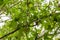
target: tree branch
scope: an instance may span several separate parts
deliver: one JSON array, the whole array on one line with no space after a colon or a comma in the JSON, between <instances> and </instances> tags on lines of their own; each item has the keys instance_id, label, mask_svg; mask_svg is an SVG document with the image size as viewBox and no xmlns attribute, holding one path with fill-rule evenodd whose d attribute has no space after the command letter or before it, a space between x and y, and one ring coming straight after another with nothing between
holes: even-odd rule
<instances>
[{"instance_id":1,"label":"tree branch","mask_svg":"<svg viewBox=\"0 0 60 40\"><path fill-rule=\"evenodd\" d=\"M18 28L13 31L1 37L0 38L1 39L5 37L14 33L20 29L21 28Z\"/></svg>"},{"instance_id":2,"label":"tree branch","mask_svg":"<svg viewBox=\"0 0 60 40\"><path fill-rule=\"evenodd\" d=\"M36 33L36 35L35 40L39 39L36 37L38 37L38 33Z\"/></svg>"},{"instance_id":3,"label":"tree branch","mask_svg":"<svg viewBox=\"0 0 60 40\"><path fill-rule=\"evenodd\" d=\"M18 28L13 31L1 37L0 37L0 39L4 38L5 37L10 35L16 32L16 31L18 31L20 28ZM28 25L27 24L26 25L23 25L23 27ZM36 26L36 25L32 25L32 26ZM39 20L37 20L37 23ZM33 21L34 22L34 21ZM28 24L29 25L29 24Z\"/></svg>"}]
</instances>

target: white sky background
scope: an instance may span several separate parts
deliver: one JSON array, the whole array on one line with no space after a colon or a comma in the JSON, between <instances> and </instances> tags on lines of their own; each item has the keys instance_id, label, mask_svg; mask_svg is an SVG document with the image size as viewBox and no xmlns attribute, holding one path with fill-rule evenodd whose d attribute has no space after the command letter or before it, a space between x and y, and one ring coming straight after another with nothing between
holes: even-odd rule
<instances>
[{"instance_id":1,"label":"white sky background","mask_svg":"<svg viewBox=\"0 0 60 40\"><path fill-rule=\"evenodd\" d=\"M1 14L0 17L0 28L2 28L2 27L5 23L3 22L10 19L10 17L5 15L6 14Z\"/></svg>"}]
</instances>

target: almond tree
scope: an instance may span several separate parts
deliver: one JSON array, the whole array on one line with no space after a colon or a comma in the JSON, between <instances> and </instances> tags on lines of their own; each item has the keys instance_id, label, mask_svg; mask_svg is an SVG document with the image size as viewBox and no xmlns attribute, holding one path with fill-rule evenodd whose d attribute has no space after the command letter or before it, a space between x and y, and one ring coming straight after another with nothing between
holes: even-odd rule
<instances>
[{"instance_id":1,"label":"almond tree","mask_svg":"<svg viewBox=\"0 0 60 40\"><path fill-rule=\"evenodd\" d=\"M46 0L0 0L0 15L5 14L7 17L9 14L9 18L11 19L3 21L0 21L5 23L6 24L1 27L3 28L0 28L0 39L3 40L44 40L42 39L47 40L54 40L54 38L58 40L59 40L59 38L55 38L56 36L60 34L60 4L59 0L48 0L50 1Z\"/></svg>"}]
</instances>

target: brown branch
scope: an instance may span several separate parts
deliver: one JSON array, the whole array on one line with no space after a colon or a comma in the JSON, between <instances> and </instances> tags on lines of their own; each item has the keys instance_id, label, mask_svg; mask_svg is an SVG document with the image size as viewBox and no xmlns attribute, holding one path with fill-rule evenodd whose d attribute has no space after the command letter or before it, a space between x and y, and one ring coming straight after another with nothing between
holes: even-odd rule
<instances>
[{"instance_id":1,"label":"brown branch","mask_svg":"<svg viewBox=\"0 0 60 40\"><path fill-rule=\"evenodd\" d=\"M38 37L38 33L36 33L36 35L35 40L39 39L36 37Z\"/></svg>"},{"instance_id":2,"label":"brown branch","mask_svg":"<svg viewBox=\"0 0 60 40\"><path fill-rule=\"evenodd\" d=\"M20 29L21 28L18 28L13 31L1 37L0 38L1 39L14 33ZM44 36L45 34L46 33L48 32L46 32L44 34L38 37L38 33L36 36L35 40L36 40L36 37L38 39ZM59 26L54 33L55 35L56 32L59 28ZM36 20L36 22L38 22L42 20L40 19L41 20ZM27 26L27 24L25 25L22 26ZM31 26L35 26L37 25L33 25ZM34 21L33 20L33 22L34 22ZM28 24L28 25L29 25L30 24Z\"/></svg>"},{"instance_id":3,"label":"brown branch","mask_svg":"<svg viewBox=\"0 0 60 40\"><path fill-rule=\"evenodd\" d=\"M7 36L9 36L9 35L14 33L20 29L21 28L18 28L13 31L5 35L0 38L1 39ZM31 22L38 22L42 20L40 19L38 20L34 20ZM29 27L31 23L29 23L28 25ZM28 26L26 25L28 24L24 25L22 26ZM39 38L43 36L45 35L40 36ZM31 26L35 26L37 25L33 25ZM42 16L42 18L43 18L43 17Z\"/></svg>"},{"instance_id":4,"label":"brown branch","mask_svg":"<svg viewBox=\"0 0 60 40\"><path fill-rule=\"evenodd\" d=\"M21 28L18 28L13 31L1 37L0 38L0 39L4 39L3 38L12 34L19 30ZM27 23L26 25L22 25L24 26L22 27L27 26ZM37 25L33 25L31 26L35 26ZM37 22L39 21L38 19ZM28 25L28 27L29 25L28 23ZM33 22L34 22L34 21L33 20ZM19 25L18 24L18 26L19 26Z\"/></svg>"},{"instance_id":5,"label":"brown branch","mask_svg":"<svg viewBox=\"0 0 60 40\"><path fill-rule=\"evenodd\" d=\"M1 37L0 38L1 39L14 33L20 29L21 28L18 28L13 31Z\"/></svg>"}]
</instances>

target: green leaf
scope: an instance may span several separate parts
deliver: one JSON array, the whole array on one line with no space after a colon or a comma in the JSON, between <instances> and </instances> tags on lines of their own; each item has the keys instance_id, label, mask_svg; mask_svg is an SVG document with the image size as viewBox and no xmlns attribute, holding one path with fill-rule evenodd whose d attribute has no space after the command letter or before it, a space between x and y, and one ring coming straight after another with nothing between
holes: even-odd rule
<instances>
[{"instance_id":1,"label":"green leaf","mask_svg":"<svg viewBox=\"0 0 60 40\"><path fill-rule=\"evenodd\" d=\"M3 0L0 0L0 7L3 3Z\"/></svg>"}]
</instances>

